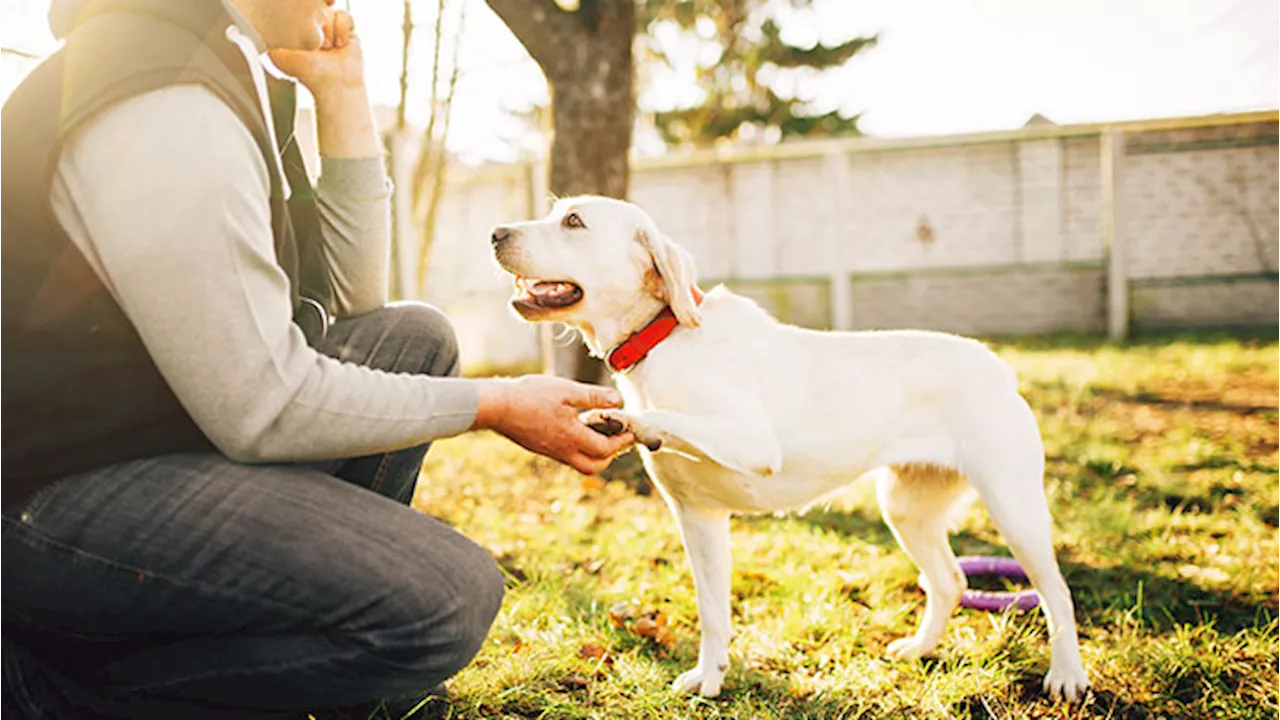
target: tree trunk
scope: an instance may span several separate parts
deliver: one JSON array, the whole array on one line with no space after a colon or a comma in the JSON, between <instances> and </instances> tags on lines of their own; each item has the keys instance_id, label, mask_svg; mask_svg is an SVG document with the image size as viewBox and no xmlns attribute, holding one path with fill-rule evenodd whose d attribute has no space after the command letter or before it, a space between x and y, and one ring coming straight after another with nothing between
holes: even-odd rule
<instances>
[{"instance_id":1,"label":"tree trunk","mask_svg":"<svg viewBox=\"0 0 1280 720\"><path fill-rule=\"evenodd\" d=\"M625 41L614 46L601 40L596 48L582 49L591 62L572 66L563 74L551 79L554 138L551 146L549 190L557 196L596 194L625 199L628 191L629 179L628 157L634 118L630 35Z\"/></svg>"}]
</instances>

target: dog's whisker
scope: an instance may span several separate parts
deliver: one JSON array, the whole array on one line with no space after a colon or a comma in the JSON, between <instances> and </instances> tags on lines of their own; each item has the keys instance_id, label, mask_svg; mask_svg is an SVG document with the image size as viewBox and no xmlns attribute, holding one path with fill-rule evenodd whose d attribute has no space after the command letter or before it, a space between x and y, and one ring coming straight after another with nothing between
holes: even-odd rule
<instances>
[{"instance_id":1,"label":"dog's whisker","mask_svg":"<svg viewBox=\"0 0 1280 720\"><path fill-rule=\"evenodd\" d=\"M575 344L579 341L580 333L577 329L567 325L561 325L559 330L553 337L553 341L557 346L564 347L568 347Z\"/></svg>"}]
</instances>

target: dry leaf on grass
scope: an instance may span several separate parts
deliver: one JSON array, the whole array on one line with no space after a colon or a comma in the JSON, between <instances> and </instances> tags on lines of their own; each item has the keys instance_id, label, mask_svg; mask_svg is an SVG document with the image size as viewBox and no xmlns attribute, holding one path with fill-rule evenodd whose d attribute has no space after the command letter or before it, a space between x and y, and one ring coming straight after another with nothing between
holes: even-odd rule
<instances>
[{"instance_id":1,"label":"dry leaf on grass","mask_svg":"<svg viewBox=\"0 0 1280 720\"><path fill-rule=\"evenodd\" d=\"M592 643L587 643L582 645L578 652L579 657L586 659L592 659L599 660L607 664L612 664L613 659L602 646Z\"/></svg>"},{"instance_id":2,"label":"dry leaf on grass","mask_svg":"<svg viewBox=\"0 0 1280 720\"><path fill-rule=\"evenodd\" d=\"M624 602L617 603L610 608L609 615L609 620L615 627L622 628L634 617L638 609L634 603Z\"/></svg>"},{"instance_id":3,"label":"dry leaf on grass","mask_svg":"<svg viewBox=\"0 0 1280 720\"><path fill-rule=\"evenodd\" d=\"M676 642L674 634L668 626L667 616L661 611L656 609L641 610L633 603L623 602L614 605L610 610L609 615L610 622L616 627L626 629L640 636L651 640L665 648L673 648Z\"/></svg>"},{"instance_id":4,"label":"dry leaf on grass","mask_svg":"<svg viewBox=\"0 0 1280 720\"><path fill-rule=\"evenodd\" d=\"M589 688L590 682L588 679L580 676L569 676L560 681L561 686L570 691L583 691Z\"/></svg>"}]
</instances>

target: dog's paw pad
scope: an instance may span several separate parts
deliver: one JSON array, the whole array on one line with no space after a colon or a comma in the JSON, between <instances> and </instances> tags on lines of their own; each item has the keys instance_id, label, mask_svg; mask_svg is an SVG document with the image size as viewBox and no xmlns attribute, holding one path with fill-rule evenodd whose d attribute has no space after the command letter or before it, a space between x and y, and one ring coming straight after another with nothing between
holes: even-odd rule
<instances>
[{"instance_id":1,"label":"dog's paw pad","mask_svg":"<svg viewBox=\"0 0 1280 720\"><path fill-rule=\"evenodd\" d=\"M603 435L612 436L622 434L630 429L628 419L605 410L595 409L581 413L579 417L581 421L593 430Z\"/></svg>"},{"instance_id":2,"label":"dog's paw pad","mask_svg":"<svg viewBox=\"0 0 1280 720\"><path fill-rule=\"evenodd\" d=\"M597 421L587 423L591 429L600 434L608 436L615 436L623 433L626 429L625 425L619 420L615 418L605 418Z\"/></svg>"},{"instance_id":3,"label":"dog's paw pad","mask_svg":"<svg viewBox=\"0 0 1280 720\"><path fill-rule=\"evenodd\" d=\"M724 672L720 670L705 672L700 665L682 674L672 683L672 687L676 692L685 693L697 693L704 697L711 698L718 696L722 688Z\"/></svg>"}]
</instances>

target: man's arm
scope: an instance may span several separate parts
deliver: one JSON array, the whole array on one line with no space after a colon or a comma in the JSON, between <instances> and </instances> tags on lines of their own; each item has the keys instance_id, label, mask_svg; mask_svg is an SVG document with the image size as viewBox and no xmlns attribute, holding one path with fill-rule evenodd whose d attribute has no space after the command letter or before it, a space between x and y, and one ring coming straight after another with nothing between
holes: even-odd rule
<instances>
[{"instance_id":1,"label":"man's arm","mask_svg":"<svg viewBox=\"0 0 1280 720\"><path fill-rule=\"evenodd\" d=\"M364 78L362 54L349 14L335 11L325 29L325 44L318 52L278 51L271 53L272 61L283 71L298 78L311 91L315 100L318 144L322 165L316 191L321 222L321 249L333 283L339 316L359 315L379 308L388 302L390 237L390 183L387 177Z\"/></svg>"},{"instance_id":2,"label":"man's arm","mask_svg":"<svg viewBox=\"0 0 1280 720\"><path fill-rule=\"evenodd\" d=\"M107 110L70 142L62 155L51 195L56 214L128 316L169 385L207 436L231 458L250 461L299 460L355 456L402 447L468 430L474 422L478 404L477 389L471 381L383 373L329 359L310 348L292 321L287 278L276 262L271 226L267 169L247 129L224 103L202 86L175 86L143 95Z\"/></svg>"},{"instance_id":3,"label":"man's arm","mask_svg":"<svg viewBox=\"0 0 1280 720\"><path fill-rule=\"evenodd\" d=\"M320 249L334 289L337 317L349 317L363 314L383 307L389 301L390 251L390 202L391 189L381 157L346 158L322 156L322 172L315 190L320 219L321 240Z\"/></svg>"}]
</instances>

